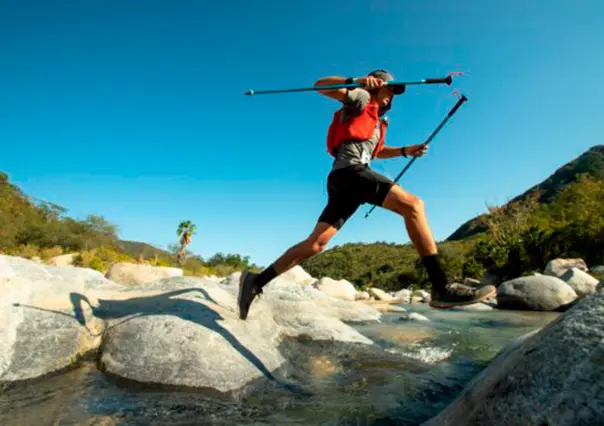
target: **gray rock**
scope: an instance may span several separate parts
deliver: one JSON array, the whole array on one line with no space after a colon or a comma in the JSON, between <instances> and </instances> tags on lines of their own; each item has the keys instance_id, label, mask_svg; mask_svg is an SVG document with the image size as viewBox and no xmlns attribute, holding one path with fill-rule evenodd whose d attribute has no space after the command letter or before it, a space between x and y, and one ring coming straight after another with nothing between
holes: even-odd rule
<instances>
[{"instance_id":1,"label":"gray rock","mask_svg":"<svg viewBox=\"0 0 604 426\"><path fill-rule=\"evenodd\" d=\"M136 285L148 283L158 279L170 277L183 276L183 270L179 268L163 267L159 267L142 264L136 264L123 262L121 263L117 263L112 265L107 272L106 277L111 280L118 283L128 285Z\"/></svg>"},{"instance_id":2,"label":"gray rock","mask_svg":"<svg viewBox=\"0 0 604 426\"><path fill-rule=\"evenodd\" d=\"M568 270L573 268L577 268L587 273L588 268L584 260L579 258L572 258L566 259L558 258L548 262L544 271L544 274L549 276L560 277Z\"/></svg>"},{"instance_id":3,"label":"gray rock","mask_svg":"<svg viewBox=\"0 0 604 426\"><path fill-rule=\"evenodd\" d=\"M379 320L380 312L364 303L341 300L328 295L310 285L302 285L297 281L276 280L265 287L264 293L253 303L247 321L241 321L237 315L235 283L183 276L158 279L141 286L124 286L106 279L99 272L79 268L42 265L24 259L0 256L0 361L0 381L12 381L38 377L73 365L81 355L94 351L100 352L100 364L104 371L141 382L193 386L230 392L256 379L276 380L273 372L286 361L278 348L283 338L302 336L317 340L338 341L369 345L374 343L344 322Z\"/></svg>"},{"instance_id":4,"label":"gray rock","mask_svg":"<svg viewBox=\"0 0 604 426\"><path fill-rule=\"evenodd\" d=\"M142 382L212 388L224 392L235 390L254 380L263 377L274 381L273 372L286 361L277 348L281 338L304 336L318 340L332 340L369 344L374 343L340 320L363 320L379 318L379 312L367 306L330 297L310 286L304 287L294 283L288 286L281 284L266 288L262 296L253 303L246 321L238 320L234 297L217 283L193 278L173 278L155 282L164 291L156 296L144 296L139 299L128 298L122 305L110 302L105 315L113 319L105 338L101 360L104 369L114 374ZM193 282L198 290L167 297L166 290L184 291ZM129 313L135 317L124 322L123 316Z\"/></svg>"},{"instance_id":5,"label":"gray rock","mask_svg":"<svg viewBox=\"0 0 604 426\"><path fill-rule=\"evenodd\" d=\"M466 278L463 280L463 284L467 286L477 288L482 286L481 280L472 278Z\"/></svg>"},{"instance_id":6,"label":"gray rock","mask_svg":"<svg viewBox=\"0 0 604 426\"><path fill-rule=\"evenodd\" d=\"M353 301L356 300L357 291L353 284L346 280L335 280L331 278L327 277L322 277L316 284L316 288L325 293L333 297L339 298L345 300Z\"/></svg>"},{"instance_id":7,"label":"gray rock","mask_svg":"<svg viewBox=\"0 0 604 426\"><path fill-rule=\"evenodd\" d=\"M600 265L596 266L594 266L591 270L592 273L600 274L604 274L604 266Z\"/></svg>"},{"instance_id":8,"label":"gray rock","mask_svg":"<svg viewBox=\"0 0 604 426\"><path fill-rule=\"evenodd\" d=\"M490 311L494 309L494 307L489 304L485 303L474 303L476 304L458 306L451 308L451 310L470 311Z\"/></svg>"},{"instance_id":9,"label":"gray rock","mask_svg":"<svg viewBox=\"0 0 604 426\"><path fill-rule=\"evenodd\" d=\"M578 296L571 287L559 278L543 275L545 276L531 276L521 277L504 282L499 286L497 296L498 307L501 309L512 309L546 311L552 311L569 306Z\"/></svg>"},{"instance_id":10,"label":"gray rock","mask_svg":"<svg viewBox=\"0 0 604 426\"><path fill-rule=\"evenodd\" d=\"M601 424L604 414L604 304L604 293L598 293L580 301L571 309L545 327L519 339L505 349L479 374L468 384L458 398L437 416L426 422L424 426L462 426L544 425L561 426Z\"/></svg>"},{"instance_id":11,"label":"gray rock","mask_svg":"<svg viewBox=\"0 0 604 426\"><path fill-rule=\"evenodd\" d=\"M395 298L400 300L404 303L410 303L412 291L408 289L402 289L395 293Z\"/></svg>"},{"instance_id":12,"label":"gray rock","mask_svg":"<svg viewBox=\"0 0 604 426\"><path fill-rule=\"evenodd\" d=\"M394 299L394 298L384 291L378 288L369 288L368 291L370 295L374 297L378 300L389 301Z\"/></svg>"},{"instance_id":13,"label":"gray rock","mask_svg":"<svg viewBox=\"0 0 604 426\"><path fill-rule=\"evenodd\" d=\"M562 275L561 279L567 283L577 294L580 299L588 295L595 293L600 280L598 280L587 273L577 268L573 268L568 270Z\"/></svg>"},{"instance_id":14,"label":"gray rock","mask_svg":"<svg viewBox=\"0 0 604 426\"><path fill-rule=\"evenodd\" d=\"M429 318L425 317L425 316L415 312L411 312L413 313L409 313L402 315L401 315L400 319L403 320L419 321L423 322L430 321Z\"/></svg>"},{"instance_id":15,"label":"gray rock","mask_svg":"<svg viewBox=\"0 0 604 426\"><path fill-rule=\"evenodd\" d=\"M355 296L355 300L370 300L371 297L369 293L365 291L358 291Z\"/></svg>"},{"instance_id":16,"label":"gray rock","mask_svg":"<svg viewBox=\"0 0 604 426\"><path fill-rule=\"evenodd\" d=\"M87 291L93 292L103 287L111 288L116 285L106 280L96 271L78 268L49 266L18 257L0 255L0 346L0 382L6 382L31 379L62 370L74 364L84 355L99 348L104 324L99 321L91 320L86 329L83 316L89 315L89 311L83 311L80 316L81 322L75 317L72 301L72 295L79 295Z\"/></svg>"}]
</instances>

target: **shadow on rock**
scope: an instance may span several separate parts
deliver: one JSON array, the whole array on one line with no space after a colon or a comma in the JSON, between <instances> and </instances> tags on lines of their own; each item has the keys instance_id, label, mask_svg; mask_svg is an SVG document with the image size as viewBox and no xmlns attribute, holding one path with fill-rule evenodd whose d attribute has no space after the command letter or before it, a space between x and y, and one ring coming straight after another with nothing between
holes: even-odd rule
<instances>
[{"instance_id":1,"label":"shadow on rock","mask_svg":"<svg viewBox=\"0 0 604 426\"><path fill-rule=\"evenodd\" d=\"M70 299L73 306L73 317L63 312L31 306L19 305L67 316L74 318L92 334L85 314L86 310L84 304L88 305L90 311L95 318L107 321L108 325L100 334L104 334L112 329L134 319L149 316L173 316L188 321L216 332L258 370L265 377L279 387L292 392L301 392L296 385L285 383L277 379L259 358L247 348L228 330L220 324L226 319L212 308L202 303L192 300L173 298L191 292L199 292L208 301L214 304L219 305L203 288L192 287L162 293L156 295L133 297L126 299L104 299L98 298L98 303L94 306L85 295L74 292L70 293Z\"/></svg>"}]
</instances>

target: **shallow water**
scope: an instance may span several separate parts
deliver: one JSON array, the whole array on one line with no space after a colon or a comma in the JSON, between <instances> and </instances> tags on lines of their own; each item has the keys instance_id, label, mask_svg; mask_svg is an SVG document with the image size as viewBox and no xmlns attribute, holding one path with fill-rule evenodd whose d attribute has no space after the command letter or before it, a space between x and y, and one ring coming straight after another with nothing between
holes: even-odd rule
<instances>
[{"instance_id":1,"label":"shallow water","mask_svg":"<svg viewBox=\"0 0 604 426\"><path fill-rule=\"evenodd\" d=\"M408 311L421 313L429 318L429 322L402 320L399 313L386 314L381 323L350 324L376 342L377 348L337 343L287 339L279 348L291 364L274 375L282 382L292 384L296 388L275 385L271 382L262 381L239 393L225 396L196 390L170 389L140 385L106 376L97 370L93 362L85 363L78 369L34 382L9 386L0 395L0 424L21 426L68 425L194 425L417 425L435 415L453 400L466 383L480 371L501 349L515 338L545 325L560 314L550 313L507 311L468 312L435 310L425 305L404 305Z\"/></svg>"}]
</instances>

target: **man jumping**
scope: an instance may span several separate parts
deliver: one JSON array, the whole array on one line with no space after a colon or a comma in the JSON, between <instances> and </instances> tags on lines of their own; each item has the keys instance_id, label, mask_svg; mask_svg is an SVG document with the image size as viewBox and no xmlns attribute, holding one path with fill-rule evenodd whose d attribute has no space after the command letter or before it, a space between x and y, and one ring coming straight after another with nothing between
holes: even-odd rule
<instances>
[{"instance_id":1,"label":"man jumping","mask_svg":"<svg viewBox=\"0 0 604 426\"><path fill-rule=\"evenodd\" d=\"M371 160L407 156L419 157L426 153L427 145L421 144L399 147L384 146L387 123L383 115L391 108L394 96L404 94L405 85L386 85L395 78L386 70L376 70L361 78L324 77L315 82L315 87L344 84L357 83L363 87L319 90L321 94L341 102L341 107L335 114L328 131L327 150L335 158L327 181L328 201L313 230L307 238L286 250L279 258L259 274L243 271L240 278L238 299L239 317L246 320L252 302L265 286L276 277L310 257L322 252L330 240L362 204L368 203L391 211L403 217L408 234L432 282L431 305L440 308L476 303L496 294L496 287L488 286L477 289L461 285L451 286L441 265L437 251L437 247L428 224L422 199L405 191L399 184L369 168Z\"/></svg>"}]
</instances>

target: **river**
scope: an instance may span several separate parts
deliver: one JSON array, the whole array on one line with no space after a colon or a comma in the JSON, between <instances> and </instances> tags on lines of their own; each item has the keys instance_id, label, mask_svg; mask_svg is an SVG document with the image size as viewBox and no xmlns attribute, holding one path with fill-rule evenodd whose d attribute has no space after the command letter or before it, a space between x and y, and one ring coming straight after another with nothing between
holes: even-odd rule
<instances>
[{"instance_id":1,"label":"river","mask_svg":"<svg viewBox=\"0 0 604 426\"><path fill-rule=\"evenodd\" d=\"M454 399L466 383L480 371L501 349L515 338L545 325L560 314L554 313L492 310L484 312L450 311L435 310L425 305L404 305L409 312L417 312L429 318L428 322L401 319L401 313L386 313L380 323L350 324L377 343L376 348L340 343L311 341L306 339L286 339L279 348L290 362L274 375L282 382L293 386L279 386L265 380L235 394L221 395L208 391L189 389L170 389L133 383L105 375L97 369L93 360L84 361L79 368L36 381L6 386L0 395L0 424L7 426L85 425L385 425L417 425L435 415Z\"/></svg>"}]
</instances>

